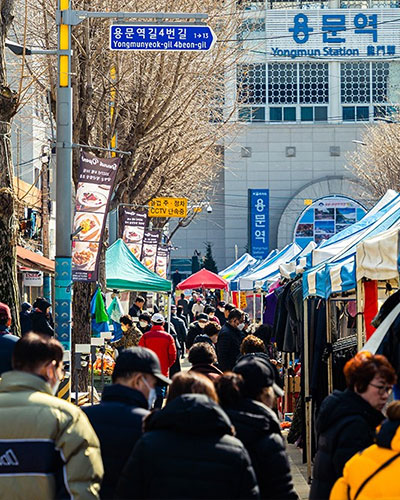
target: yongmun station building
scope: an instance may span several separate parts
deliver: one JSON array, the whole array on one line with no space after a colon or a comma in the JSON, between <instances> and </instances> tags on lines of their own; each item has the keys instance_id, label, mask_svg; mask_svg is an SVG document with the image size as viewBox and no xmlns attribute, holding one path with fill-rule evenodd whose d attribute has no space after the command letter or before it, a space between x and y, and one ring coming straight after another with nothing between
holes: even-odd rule
<instances>
[{"instance_id":1,"label":"yongmun station building","mask_svg":"<svg viewBox=\"0 0 400 500\"><path fill-rule=\"evenodd\" d=\"M233 262L236 256L248 251L261 258L274 248L281 248L295 239L303 247L310 241L320 242L360 218L373 201L347 167L349 154L361 146L366 123L389 115L399 98L400 62L400 0L348 0L298 1L262 0L237 4L243 15L243 21L237 39L243 48L243 57L226 83L225 107L237 103L236 121L240 124L239 132L233 141L227 140L224 152L224 168L214 186L214 195L207 210L203 210L187 228L180 229L174 234L171 272L177 268L184 273L195 252L205 253L205 242L211 242L214 257L220 270Z\"/></svg>"}]
</instances>

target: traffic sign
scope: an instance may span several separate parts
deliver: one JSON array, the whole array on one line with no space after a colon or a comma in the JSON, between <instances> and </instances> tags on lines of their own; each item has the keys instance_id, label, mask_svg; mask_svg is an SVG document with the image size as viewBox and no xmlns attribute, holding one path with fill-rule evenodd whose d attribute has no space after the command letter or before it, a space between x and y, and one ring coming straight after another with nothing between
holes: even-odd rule
<instances>
[{"instance_id":1,"label":"traffic sign","mask_svg":"<svg viewBox=\"0 0 400 500\"><path fill-rule=\"evenodd\" d=\"M164 197L162 198L154 198L149 202L149 206L148 217L176 217L183 218L187 216L187 198L180 198Z\"/></svg>"},{"instance_id":2,"label":"traffic sign","mask_svg":"<svg viewBox=\"0 0 400 500\"><path fill-rule=\"evenodd\" d=\"M211 49L215 42L216 38L214 33L210 27L205 25L188 25L176 24L168 25L122 24L122 25L110 25L110 49L127 51L131 50L138 51L207 51Z\"/></svg>"}]
</instances>

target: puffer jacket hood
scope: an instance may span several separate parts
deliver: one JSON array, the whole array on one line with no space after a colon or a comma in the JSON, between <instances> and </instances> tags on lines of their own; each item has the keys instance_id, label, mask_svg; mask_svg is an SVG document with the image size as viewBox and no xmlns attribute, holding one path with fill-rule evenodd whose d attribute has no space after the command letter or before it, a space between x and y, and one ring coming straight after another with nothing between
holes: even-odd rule
<instances>
[{"instance_id":1,"label":"puffer jacket hood","mask_svg":"<svg viewBox=\"0 0 400 500\"><path fill-rule=\"evenodd\" d=\"M380 447L390 449L397 452L400 452L400 420L395 420L393 421L389 420L385 420L379 430L376 440L376 444Z\"/></svg>"},{"instance_id":2,"label":"puffer jacket hood","mask_svg":"<svg viewBox=\"0 0 400 500\"><path fill-rule=\"evenodd\" d=\"M36 300L34 304L34 307L45 313L48 307L51 307L51 303L46 300L47 299L40 298Z\"/></svg>"},{"instance_id":3,"label":"puffer jacket hood","mask_svg":"<svg viewBox=\"0 0 400 500\"><path fill-rule=\"evenodd\" d=\"M223 410L215 402L205 395L199 394L184 394L168 403L163 409L152 414L146 421L145 431L160 430L168 430L183 433L202 435L207 435L214 434L221 435L228 434L233 435L233 429L229 418Z\"/></svg>"},{"instance_id":4,"label":"puffer jacket hood","mask_svg":"<svg viewBox=\"0 0 400 500\"><path fill-rule=\"evenodd\" d=\"M258 403L250 399L246 399L241 402L239 407L226 410L229 416L235 424L236 429L239 431L244 442L251 443L256 441L266 434L276 433L280 434L280 427L279 422L275 414L272 410L261 403Z\"/></svg>"},{"instance_id":5,"label":"puffer jacket hood","mask_svg":"<svg viewBox=\"0 0 400 500\"><path fill-rule=\"evenodd\" d=\"M353 415L363 417L373 428L381 423L383 416L381 412L375 409L365 400L359 395L353 391L347 389L343 392L339 391L335 391L325 399L321 406L316 425L317 433L320 434L324 432L340 420Z\"/></svg>"}]
</instances>

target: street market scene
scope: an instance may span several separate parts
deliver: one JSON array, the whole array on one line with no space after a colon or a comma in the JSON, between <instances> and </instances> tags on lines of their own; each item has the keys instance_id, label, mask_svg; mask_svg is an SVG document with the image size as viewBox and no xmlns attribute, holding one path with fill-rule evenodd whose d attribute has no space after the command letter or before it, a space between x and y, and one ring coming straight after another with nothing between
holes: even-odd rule
<instances>
[{"instance_id":1,"label":"street market scene","mask_svg":"<svg viewBox=\"0 0 400 500\"><path fill-rule=\"evenodd\" d=\"M162 3L151 0L0 0L0 453L0 500L97 499L139 499L400 500L400 63L400 3L396 0L166 0Z\"/></svg>"}]
</instances>

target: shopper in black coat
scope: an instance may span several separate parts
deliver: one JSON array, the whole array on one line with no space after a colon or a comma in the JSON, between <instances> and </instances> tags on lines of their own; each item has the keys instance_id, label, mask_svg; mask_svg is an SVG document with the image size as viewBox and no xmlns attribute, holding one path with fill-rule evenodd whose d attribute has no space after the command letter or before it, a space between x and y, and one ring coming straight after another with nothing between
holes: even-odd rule
<instances>
[{"instance_id":1,"label":"shopper in black coat","mask_svg":"<svg viewBox=\"0 0 400 500\"><path fill-rule=\"evenodd\" d=\"M383 421L384 417L381 411L386 403L392 386L396 379L395 372L385 357L378 355L373 355L368 352L360 352L345 365L344 372L348 388L343 392L335 391L324 400L320 409L316 424L316 429L318 437L318 449L314 460L313 479L310 492L310 499L321 500L329 499L331 490L335 482L342 474L344 466L349 459L358 452L372 445L374 441L376 427Z\"/></svg>"},{"instance_id":2,"label":"shopper in black coat","mask_svg":"<svg viewBox=\"0 0 400 500\"><path fill-rule=\"evenodd\" d=\"M240 441L233 436L232 424L226 414L212 398L204 394L189 394L185 393L168 402L165 408L153 414L146 420L145 433L136 446L121 476L117 489L117 498L130 499L245 499L258 498L258 488L248 454ZM215 392L211 381L199 374L193 373L179 374L174 377L173 384L178 380L178 385L187 386L189 379L197 380L196 389L205 380Z\"/></svg>"},{"instance_id":3,"label":"shopper in black coat","mask_svg":"<svg viewBox=\"0 0 400 500\"><path fill-rule=\"evenodd\" d=\"M45 334L50 336L54 336L54 325L50 315L49 310L51 306L50 302L43 298L38 298L33 305L33 310L31 314L32 330L33 332L41 334Z\"/></svg>"},{"instance_id":4,"label":"shopper in black coat","mask_svg":"<svg viewBox=\"0 0 400 500\"><path fill-rule=\"evenodd\" d=\"M234 368L235 373L226 373L220 377L216 383L218 395L222 406L228 415L236 431L236 437L242 441L250 455L260 490L260 499L289 500L298 498L294 488L288 459L283 438L281 434L279 422L275 413L269 406L273 405L275 400L274 391L281 395L283 391L275 384L273 367L265 358L246 354L237 364Z\"/></svg>"},{"instance_id":5,"label":"shopper in black coat","mask_svg":"<svg viewBox=\"0 0 400 500\"><path fill-rule=\"evenodd\" d=\"M122 350L117 359L113 375L113 384L104 388L100 404L83 408L91 423L100 441L102 458L104 467L104 475L100 494L102 499L112 499L121 472L142 432L143 419L147 415L151 396L150 388L155 386L156 382L163 383L168 381L161 374L160 365L156 354L141 346Z\"/></svg>"},{"instance_id":6,"label":"shopper in black coat","mask_svg":"<svg viewBox=\"0 0 400 500\"><path fill-rule=\"evenodd\" d=\"M192 346L196 337L200 335L204 334L204 327L208 324L209 320L208 315L204 313L200 313L197 320L189 325L189 327L186 338L186 349L189 350Z\"/></svg>"},{"instance_id":7,"label":"shopper in black coat","mask_svg":"<svg viewBox=\"0 0 400 500\"><path fill-rule=\"evenodd\" d=\"M233 370L232 369L240 355L240 346L244 336L242 330L244 326L243 319L244 321L244 313L240 310L235 308L230 311L227 321L222 328L218 337L217 348L218 366L223 371Z\"/></svg>"}]
</instances>

